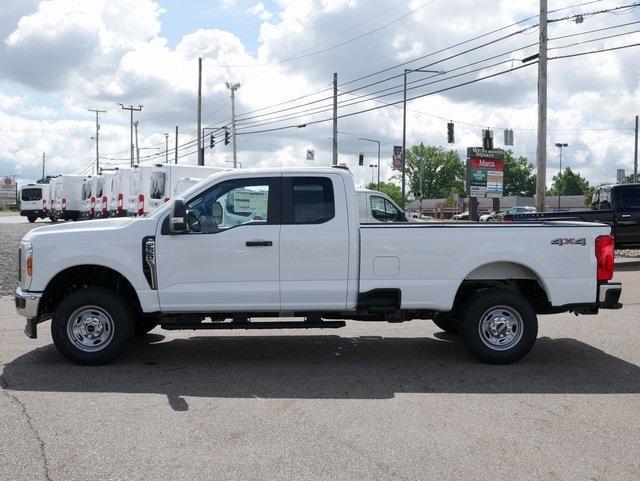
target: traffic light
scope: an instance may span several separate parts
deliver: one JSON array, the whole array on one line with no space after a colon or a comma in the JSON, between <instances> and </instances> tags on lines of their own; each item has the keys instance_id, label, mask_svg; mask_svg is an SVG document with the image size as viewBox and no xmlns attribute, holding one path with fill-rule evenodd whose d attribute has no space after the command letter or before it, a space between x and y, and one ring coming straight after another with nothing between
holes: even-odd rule
<instances>
[{"instance_id":1,"label":"traffic light","mask_svg":"<svg viewBox=\"0 0 640 481\"><path fill-rule=\"evenodd\" d=\"M493 131L489 129L482 129L482 134L483 148L489 150L493 149Z\"/></svg>"},{"instance_id":2,"label":"traffic light","mask_svg":"<svg viewBox=\"0 0 640 481\"><path fill-rule=\"evenodd\" d=\"M229 145L230 142L229 137L230 139L230 134L228 130L226 128L225 131L225 139L224 141L225 145Z\"/></svg>"},{"instance_id":3,"label":"traffic light","mask_svg":"<svg viewBox=\"0 0 640 481\"><path fill-rule=\"evenodd\" d=\"M214 135L212 132L210 135L210 148L212 149L214 147L215 143L214 139Z\"/></svg>"},{"instance_id":4,"label":"traffic light","mask_svg":"<svg viewBox=\"0 0 640 481\"><path fill-rule=\"evenodd\" d=\"M504 145L507 146L513 146L514 144L514 134L512 129L505 129L504 132Z\"/></svg>"},{"instance_id":5,"label":"traffic light","mask_svg":"<svg viewBox=\"0 0 640 481\"><path fill-rule=\"evenodd\" d=\"M450 144L454 144L455 142L454 124L453 122L449 122L448 124L447 122L447 133L448 143Z\"/></svg>"},{"instance_id":6,"label":"traffic light","mask_svg":"<svg viewBox=\"0 0 640 481\"><path fill-rule=\"evenodd\" d=\"M365 154L361 153L359 155L359 166L363 166L364 164L364 155Z\"/></svg>"}]
</instances>

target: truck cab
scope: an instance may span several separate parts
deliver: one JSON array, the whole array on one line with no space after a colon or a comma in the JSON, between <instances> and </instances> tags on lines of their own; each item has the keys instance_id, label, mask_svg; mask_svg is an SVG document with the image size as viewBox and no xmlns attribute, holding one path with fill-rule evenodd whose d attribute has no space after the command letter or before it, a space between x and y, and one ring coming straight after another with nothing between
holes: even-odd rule
<instances>
[{"instance_id":1,"label":"truck cab","mask_svg":"<svg viewBox=\"0 0 640 481\"><path fill-rule=\"evenodd\" d=\"M406 214L390 197L383 193L378 191L366 189L358 189L357 194L359 213L361 223L376 223L399 222L405 223L409 221Z\"/></svg>"}]
</instances>

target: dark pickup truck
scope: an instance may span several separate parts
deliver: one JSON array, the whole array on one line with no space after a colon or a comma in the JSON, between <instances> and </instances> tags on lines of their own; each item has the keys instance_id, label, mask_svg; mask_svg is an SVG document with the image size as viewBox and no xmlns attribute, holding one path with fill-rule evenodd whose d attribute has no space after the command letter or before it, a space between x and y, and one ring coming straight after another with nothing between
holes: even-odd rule
<instances>
[{"instance_id":1,"label":"dark pickup truck","mask_svg":"<svg viewBox=\"0 0 640 481\"><path fill-rule=\"evenodd\" d=\"M640 184L619 184L599 187L594 193L592 199L591 210L541 213L530 213L504 216L503 221L508 222L548 221L556 220L595 222L611 225L611 233L615 238L615 247L633 249L640 248Z\"/></svg>"}]
</instances>

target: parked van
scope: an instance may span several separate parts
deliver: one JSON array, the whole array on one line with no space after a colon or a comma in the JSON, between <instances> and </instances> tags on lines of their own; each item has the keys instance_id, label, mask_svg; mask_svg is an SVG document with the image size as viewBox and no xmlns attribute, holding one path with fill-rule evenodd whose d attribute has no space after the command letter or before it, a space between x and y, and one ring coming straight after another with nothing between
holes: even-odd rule
<instances>
[{"instance_id":1,"label":"parked van","mask_svg":"<svg viewBox=\"0 0 640 481\"><path fill-rule=\"evenodd\" d=\"M84 202L82 198L83 190L84 176L78 175L63 174L51 179L50 183L51 193L50 206L51 204L50 219L54 222L59 219L70 220L76 220L82 216L84 212Z\"/></svg>"},{"instance_id":2,"label":"parked van","mask_svg":"<svg viewBox=\"0 0 640 481\"><path fill-rule=\"evenodd\" d=\"M93 218L90 214L91 210L91 199L92 185L93 177L90 175L83 179L81 200L82 204L82 212L81 217L90 219Z\"/></svg>"},{"instance_id":3,"label":"parked van","mask_svg":"<svg viewBox=\"0 0 640 481\"><path fill-rule=\"evenodd\" d=\"M128 168L115 168L111 176L109 192L109 206L110 216L114 217L127 216L127 200L132 169Z\"/></svg>"},{"instance_id":4,"label":"parked van","mask_svg":"<svg viewBox=\"0 0 640 481\"><path fill-rule=\"evenodd\" d=\"M200 179L205 178L211 175L229 169L218 167L213 167L167 164L157 164L153 165L140 165L131 172L128 208L128 215L143 215L152 212L171 198L179 179L187 177L192 177Z\"/></svg>"},{"instance_id":5,"label":"parked van","mask_svg":"<svg viewBox=\"0 0 640 481\"><path fill-rule=\"evenodd\" d=\"M111 180L114 175L110 172L101 172L95 184L96 192L95 218L103 218L110 217L110 208L109 203L111 192L110 193L111 185Z\"/></svg>"},{"instance_id":6,"label":"parked van","mask_svg":"<svg viewBox=\"0 0 640 481\"><path fill-rule=\"evenodd\" d=\"M20 215L26 217L31 224L39 218L44 218L48 216L47 200L50 196L49 191L49 184L43 184L31 183L22 186L20 190L21 192L20 196L21 202L20 211Z\"/></svg>"},{"instance_id":7,"label":"parked van","mask_svg":"<svg viewBox=\"0 0 640 481\"><path fill-rule=\"evenodd\" d=\"M201 178L183 177L176 182L176 185L172 192L172 197L175 197L181 194L202 180Z\"/></svg>"}]
</instances>

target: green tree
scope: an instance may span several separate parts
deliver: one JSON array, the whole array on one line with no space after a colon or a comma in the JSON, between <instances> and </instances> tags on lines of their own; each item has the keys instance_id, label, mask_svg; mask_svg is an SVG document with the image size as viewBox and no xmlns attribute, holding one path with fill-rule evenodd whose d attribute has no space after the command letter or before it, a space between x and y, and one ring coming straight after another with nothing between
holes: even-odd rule
<instances>
[{"instance_id":1,"label":"green tree","mask_svg":"<svg viewBox=\"0 0 640 481\"><path fill-rule=\"evenodd\" d=\"M559 195L565 196L574 195L587 195L589 192L589 182L577 172L573 172L568 166L565 170L560 173L553 176L553 181L551 187L548 192L548 195L554 196Z\"/></svg>"},{"instance_id":2,"label":"green tree","mask_svg":"<svg viewBox=\"0 0 640 481\"><path fill-rule=\"evenodd\" d=\"M377 183L371 183L367 185L367 189L376 190L384 193L387 195L399 205L402 205L402 194L401 187L391 182L380 181L380 188L378 189Z\"/></svg>"},{"instance_id":3,"label":"green tree","mask_svg":"<svg viewBox=\"0 0 640 481\"><path fill-rule=\"evenodd\" d=\"M536 187L536 177L533 164L529 162L525 156L514 157L512 150L507 150L504 155L504 196L513 196L517 195L524 196L534 196Z\"/></svg>"},{"instance_id":4,"label":"green tree","mask_svg":"<svg viewBox=\"0 0 640 481\"><path fill-rule=\"evenodd\" d=\"M453 193L464 195L465 165L456 151L443 149L435 146L426 146L422 143L411 147L406 153L406 172L408 189L416 199L420 195L422 185L422 198L446 198ZM422 183L420 177L420 172L422 172Z\"/></svg>"}]
</instances>

